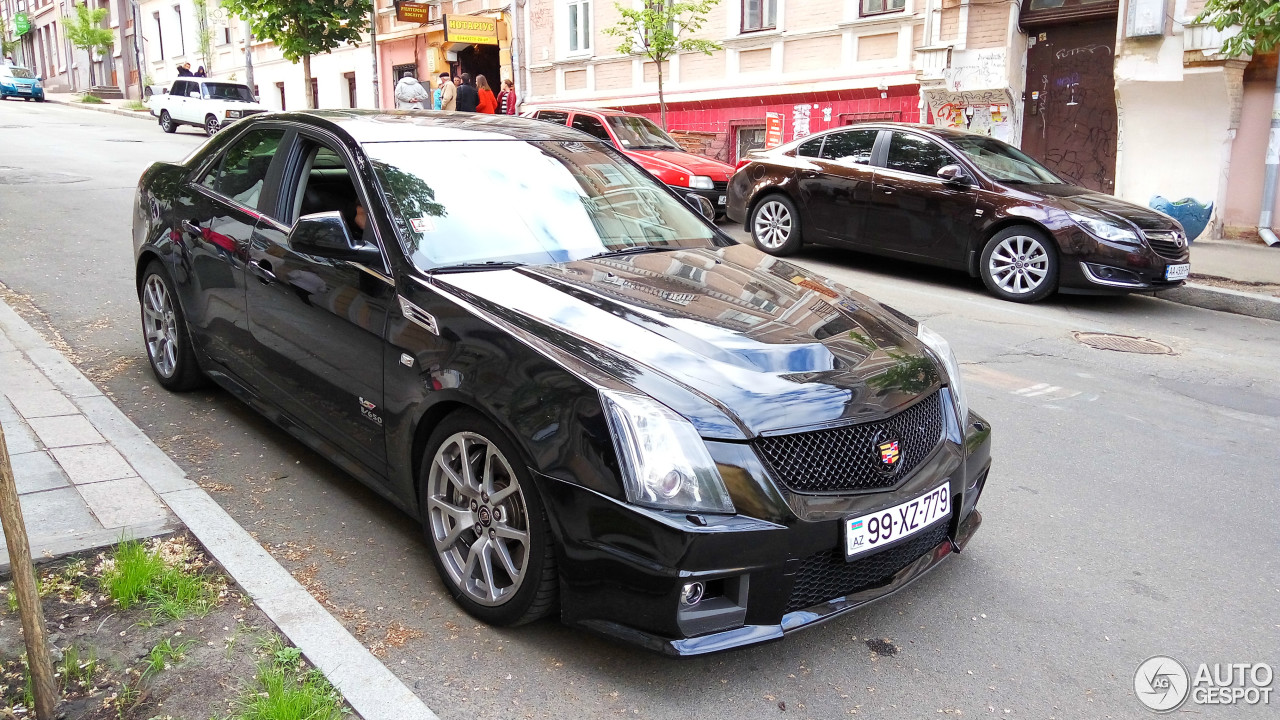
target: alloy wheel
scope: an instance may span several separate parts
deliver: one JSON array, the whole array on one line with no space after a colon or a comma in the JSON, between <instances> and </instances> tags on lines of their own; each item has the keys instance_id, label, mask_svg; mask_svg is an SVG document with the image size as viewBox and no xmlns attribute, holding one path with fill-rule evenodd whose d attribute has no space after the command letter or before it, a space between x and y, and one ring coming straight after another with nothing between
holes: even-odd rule
<instances>
[{"instance_id":1,"label":"alloy wheel","mask_svg":"<svg viewBox=\"0 0 1280 720\"><path fill-rule=\"evenodd\" d=\"M148 353L158 373L166 378L173 377L177 366L178 342L177 322L171 297L164 283L158 275L152 274L147 279L144 285L142 304L143 310L145 339Z\"/></svg>"},{"instance_id":2,"label":"alloy wheel","mask_svg":"<svg viewBox=\"0 0 1280 720\"><path fill-rule=\"evenodd\" d=\"M205 123L205 129L207 136L211 137L217 133L220 127L216 118L212 116L207 116Z\"/></svg>"},{"instance_id":3,"label":"alloy wheel","mask_svg":"<svg viewBox=\"0 0 1280 720\"><path fill-rule=\"evenodd\" d=\"M519 590L527 575L530 558L531 536L528 509L520 483L508 460L494 443L479 434L465 431L456 433L442 443L432 459L428 475L427 503L429 531L437 553L449 578L471 600L484 606L499 606L509 601Z\"/></svg>"},{"instance_id":4,"label":"alloy wheel","mask_svg":"<svg viewBox=\"0 0 1280 720\"><path fill-rule=\"evenodd\" d=\"M778 200L768 200L762 204L757 211L753 225L754 236L761 245L767 249L776 250L780 248L790 239L793 229L793 221L789 209Z\"/></svg>"},{"instance_id":5,"label":"alloy wheel","mask_svg":"<svg viewBox=\"0 0 1280 720\"><path fill-rule=\"evenodd\" d=\"M1013 235L1000 241L991 253L988 263L988 271L995 284L1005 291L1015 295L1022 295L1034 292L1045 282L1048 276L1050 259L1047 251L1038 239L1025 235Z\"/></svg>"}]
</instances>

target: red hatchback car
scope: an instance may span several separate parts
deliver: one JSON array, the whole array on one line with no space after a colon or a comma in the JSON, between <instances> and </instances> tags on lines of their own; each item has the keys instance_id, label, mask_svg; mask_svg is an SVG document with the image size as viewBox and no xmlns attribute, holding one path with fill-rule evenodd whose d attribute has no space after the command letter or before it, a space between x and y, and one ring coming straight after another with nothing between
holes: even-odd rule
<instances>
[{"instance_id":1,"label":"red hatchback car","mask_svg":"<svg viewBox=\"0 0 1280 720\"><path fill-rule=\"evenodd\" d=\"M635 161L662 182L684 195L693 192L709 200L720 217L725 212L727 183L735 168L730 165L685 151L661 128L644 116L620 111L561 107L540 107L523 114L528 117L573 127L606 141Z\"/></svg>"}]
</instances>

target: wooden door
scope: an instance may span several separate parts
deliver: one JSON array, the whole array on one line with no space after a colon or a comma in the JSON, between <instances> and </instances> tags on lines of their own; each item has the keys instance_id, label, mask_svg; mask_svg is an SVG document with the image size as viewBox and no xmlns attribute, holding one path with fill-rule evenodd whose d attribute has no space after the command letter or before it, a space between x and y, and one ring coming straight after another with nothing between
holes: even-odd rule
<instances>
[{"instance_id":1,"label":"wooden door","mask_svg":"<svg viewBox=\"0 0 1280 720\"><path fill-rule=\"evenodd\" d=\"M1117 112L1114 84L1115 17L1108 19L1032 30L1036 42L1028 51L1022 149L1065 178L1087 188L1108 193L1113 193L1117 144Z\"/></svg>"}]
</instances>

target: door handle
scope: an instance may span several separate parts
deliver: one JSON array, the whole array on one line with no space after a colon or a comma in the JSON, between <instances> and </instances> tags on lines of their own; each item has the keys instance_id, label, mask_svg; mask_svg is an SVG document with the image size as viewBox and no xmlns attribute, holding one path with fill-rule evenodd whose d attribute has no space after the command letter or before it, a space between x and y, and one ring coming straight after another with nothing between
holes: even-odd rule
<instances>
[{"instance_id":1,"label":"door handle","mask_svg":"<svg viewBox=\"0 0 1280 720\"><path fill-rule=\"evenodd\" d=\"M272 272L268 263L263 263L256 259L249 262L251 270L259 279L262 284L267 285L274 283L277 279L276 275Z\"/></svg>"},{"instance_id":2,"label":"door handle","mask_svg":"<svg viewBox=\"0 0 1280 720\"><path fill-rule=\"evenodd\" d=\"M196 222L189 220L183 220L181 223L182 228L193 235L200 236L204 233L202 229Z\"/></svg>"},{"instance_id":3,"label":"door handle","mask_svg":"<svg viewBox=\"0 0 1280 720\"><path fill-rule=\"evenodd\" d=\"M882 189L883 194L887 195L891 195L893 194L893 190L891 189Z\"/></svg>"}]
</instances>

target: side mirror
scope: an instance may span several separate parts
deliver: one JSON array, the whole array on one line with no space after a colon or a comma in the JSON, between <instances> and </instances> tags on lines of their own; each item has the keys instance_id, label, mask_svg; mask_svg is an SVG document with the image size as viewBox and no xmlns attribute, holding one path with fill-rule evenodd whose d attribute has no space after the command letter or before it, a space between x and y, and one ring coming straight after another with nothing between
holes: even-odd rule
<instances>
[{"instance_id":1,"label":"side mirror","mask_svg":"<svg viewBox=\"0 0 1280 720\"><path fill-rule=\"evenodd\" d=\"M937 172L937 176L949 184L968 186L973 184L960 165L956 164L951 164L941 167Z\"/></svg>"},{"instance_id":2,"label":"side mirror","mask_svg":"<svg viewBox=\"0 0 1280 720\"><path fill-rule=\"evenodd\" d=\"M288 243L291 249L299 253L318 257L359 263L369 265L382 266L381 254L376 246L370 243L358 242L351 237L348 227L340 212L332 211L304 216L297 221L288 236Z\"/></svg>"},{"instance_id":3,"label":"side mirror","mask_svg":"<svg viewBox=\"0 0 1280 720\"><path fill-rule=\"evenodd\" d=\"M695 193L686 193L685 198L686 202L696 211L709 221L714 221L715 215L715 208L708 199Z\"/></svg>"}]
</instances>

